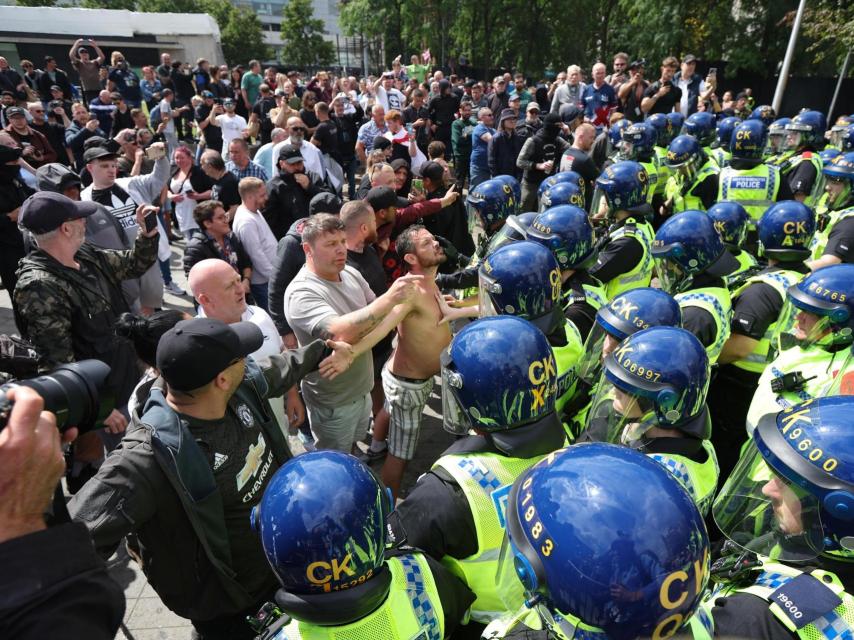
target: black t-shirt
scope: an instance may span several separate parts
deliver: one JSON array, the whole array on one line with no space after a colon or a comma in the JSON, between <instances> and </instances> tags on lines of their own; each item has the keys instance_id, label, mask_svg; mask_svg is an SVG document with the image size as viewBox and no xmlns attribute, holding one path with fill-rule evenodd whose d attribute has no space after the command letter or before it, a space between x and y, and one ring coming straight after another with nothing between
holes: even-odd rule
<instances>
[{"instance_id":1,"label":"black t-shirt","mask_svg":"<svg viewBox=\"0 0 854 640\"><path fill-rule=\"evenodd\" d=\"M203 453L207 456L222 500L224 517L232 559L231 566L237 572L237 581L251 593L260 593L274 586L275 582L258 535L250 526L250 513L253 507L259 504L265 488L279 466L271 448L266 441L254 416L246 405L240 404L235 414L230 408L222 419L214 420L202 420L184 415L182 417Z\"/></svg>"},{"instance_id":2,"label":"black t-shirt","mask_svg":"<svg viewBox=\"0 0 854 640\"><path fill-rule=\"evenodd\" d=\"M596 264L589 270L590 274L605 284L618 276L634 269L643 258L644 254L642 245L635 237L624 236L608 243L599 253Z\"/></svg>"},{"instance_id":3,"label":"black t-shirt","mask_svg":"<svg viewBox=\"0 0 854 640\"><path fill-rule=\"evenodd\" d=\"M221 151L223 143L221 127L213 125L209 125L201 130L206 144L205 145L207 149L212 149L217 151ZM197 122L201 122L205 120L209 117L212 108L203 103L195 109L195 118Z\"/></svg>"},{"instance_id":4,"label":"black t-shirt","mask_svg":"<svg viewBox=\"0 0 854 640\"><path fill-rule=\"evenodd\" d=\"M585 181L585 208L589 209L592 199L594 188L594 182L598 178L600 173L597 169L595 164L589 154L580 149L570 147L563 154L560 161L560 171L576 171Z\"/></svg>"},{"instance_id":5,"label":"black t-shirt","mask_svg":"<svg viewBox=\"0 0 854 640\"><path fill-rule=\"evenodd\" d=\"M662 113L668 113L673 111L674 106L680 103L682 93L681 89L671 82L671 89L663 96L657 99L647 114ZM644 97L652 97L658 92L661 87L661 83L658 79L650 85L644 93Z\"/></svg>"},{"instance_id":6,"label":"black t-shirt","mask_svg":"<svg viewBox=\"0 0 854 640\"><path fill-rule=\"evenodd\" d=\"M828 237L828 242L822 255L833 255L839 257L843 263L850 263L854 262L854 217L848 217L840 220L833 226Z\"/></svg>"},{"instance_id":7,"label":"black t-shirt","mask_svg":"<svg viewBox=\"0 0 854 640\"><path fill-rule=\"evenodd\" d=\"M429 120L429 112L427 107L423 105L418 109L411 105L402 110L402 114L405 124L412 123L419 119ZM416 136L416 145L426 154L427 147L429 143L428 128L425 123L425 126L414 129Z\"/></svg>"},{"instance_id":8,"label":"black t-shirt","mask_svg":"<svg viewBox=\"0 0 854 640\"><path fill-rule=\"evenodd\" d=\"M231 172L227 171L219 180L214 180L211 195L211 200L219 200L223 205L226 211L233 206L241 204L241 200L238 189L238 180Z\"/></svg>"},{"instance_id":9,"label":"black t-shirt","mask_svg":"<svg viewBox=\"0 0 854 640\"><path fill-rule=\"evenodd\" d=\"M189 101L195 93L195 89L193 86L193 78L192 74L179 72L173 69L171 76L176 97L182 101Z\"/></svg>"},{"instance_id":10,"label":"black t-shirt","mask_svg":"<svg viewBox=\"0 0 854 640\"><path fill-rule=\"evenodd\" d=\"M364 278L375 295L379 297L385 293L388 288L386 276L380 259L373 245L366 245L361 253L348 249L347 254L347 264L357 270Z\"/></svg>"},{"instance_id":11,"label":"black t-shirt","mask_svg":"<svg viewBox=\"0 0 854 640\"><path fill-rule=\"evenodd\" d=\"M807 159L802 159L795 169L788 174L786 181L793 194L797 194L810 195L817 178L817 173L814 165Z\"/></svg>"},{"instance_id":12,"label":"black t-shirt","mask_svg":"<svg viewBox=\"0 0 854 640\"><path fill-rule=\"evenodd\" d=\"M700 199L705 210L709 209L717 200L719 183L719 176L716 172L709 175L701 182L691 189L691 193Z\"/></svg>"},{"instance_id":13,"label":"black t-shirt","mask_svg":"<svg viewBox=\"0 0 854 640\"><path fill-rule=\"evenodd\" d=\"M69 164L68 156L65 150L65 145L64 138L65 130L64 126L50 122L46 122L41 125L37 125L33 122L28 125L45 136L51 146L57 154L57 162L67 165Z\"/></svg>"},{"instance_id":14,"label":"black t-shirt","mask_svg":"<svg viewBox=\"0 0 854 640\"><path fill-rule=\"evenodd\" d=\"M259 97L256 101L252 108L252 112L258 115L259 119L259 124L260 142L262 145L271 142L271 134L274 127L272 121L268 115L271 110L276 107L276 102L274 97Z\"/></svg>"},{"instance_id":15,"label":"black t-shirt","mask_svg":"<svg viewBox=\"0 0 854 640\"><path fill-rule=\"evenodd\" d=\"M436 96L430 101L428 109L431 121L440 129L442 129L450 133L450 127L455 115L459 108L460 99L453 94L448 95Z\"/></svg>"},{"instance_id":16,"label":"black t-shirt","mask_svg":"<svg viewBox=\"0 0 854 640\"><path fill-rule=\"evenodd\" d=\"M319 148L322 154L328 154L334 158L337 162L341 163L341 157L338 145L338 129L335 123L331 120L326 120L318 124L313 136L320 144Z\"/></svg>"},{"instance_id":17,"label":"black t-shirt","mask_svg":"<svg viewBox=\"0 0 854 640\"><path fill-rule=\"evenodd\" d=\"M303 122L307 128L312 129L318 126L319 121L313 110L301 109L299 113L300 118Z\"/></svg>"}]
</instances>

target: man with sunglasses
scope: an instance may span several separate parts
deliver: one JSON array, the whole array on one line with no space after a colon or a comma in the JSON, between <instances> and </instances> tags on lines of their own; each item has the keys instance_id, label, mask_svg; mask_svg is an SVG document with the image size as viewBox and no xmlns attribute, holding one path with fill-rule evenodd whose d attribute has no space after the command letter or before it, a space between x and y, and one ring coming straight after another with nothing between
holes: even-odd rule
<instances>
[{"instance_id":1,"label":"man with sunglasses","mask_svg":"<svg viewBox=\"0 0 854 640\"><path fill-rule=\"evenodd\" d=\"M304 122L298 117L292 117L287 120L286 127L288 138L273 148L273 159L279 159L282 148L287 145L294 146L302 157L304 171L310 178L312 182L322 182L326 174L322 156L320 150L306 139L307 128Z\"/></svg>"}]
</instances>

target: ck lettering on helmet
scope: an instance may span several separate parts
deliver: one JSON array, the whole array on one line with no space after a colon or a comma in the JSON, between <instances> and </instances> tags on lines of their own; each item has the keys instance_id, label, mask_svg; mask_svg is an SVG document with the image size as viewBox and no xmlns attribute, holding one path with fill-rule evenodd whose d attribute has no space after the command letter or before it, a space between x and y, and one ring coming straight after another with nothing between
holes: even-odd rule
<instances>
[{"instance_id":1,"label":"ck lettering on helmet","mask_svg":"<svg viewBox=\"0 0 854 640\"><path fill-rule=\"evenodd\" d=\"M342 560L331 558L329 562L323 561L311 562L306 569L306 576L311 583L323 587L324 591L344 589L362 583L372 575L371 570L365 575L350 581L346 581L341 584L342 576L352 577L356 574L350 566L352 555L348 552ZM332 582L337 583L333 586Z\"/></svg>"},{"instance_id":2,"label":"ck lettering on helmet","mask_svg":"<svg viewBox=\"0 0 854 640\"><path fill-rule=\"evenodd\" d=\"M626 371L643 379L658 382L661 377L661 373L650 368L640 365L629 357L628 354L634 351L634 348L628 345L621 345L614 353L614 358Z\"/></svg>"},{"instance_id":3,"label":"ck lettering on helmet","mask_svg":"<svg viewBox=\"0 0 854 640\"><path fill-rule=\"evenodd\" d=\"M783 224L783 232L786 234L804 234L807 232L806 227L806 223L802 221L788 221Z\"/></svg>"},{"instance_id":4,"label":"ck lettering on helmet","mask_svg":"<svg viewBox=\"0 0 854 640\"><path fill-rule=\"evenodd\" d=\"M693 595L699 594L704 587L709 563L709 550L705 549L702 560L695 560L693 564L693 585L688 572L681 570L675 571L667 575L662 582L659 591L659 600L662 607L667 610L675 609L681 606L692 593L691 589L693 588ZM669 616L660 621L652 635L653 639L670 637L681 627L684 621L684 617L680 612Z\"/></svg>"}]
</instances>

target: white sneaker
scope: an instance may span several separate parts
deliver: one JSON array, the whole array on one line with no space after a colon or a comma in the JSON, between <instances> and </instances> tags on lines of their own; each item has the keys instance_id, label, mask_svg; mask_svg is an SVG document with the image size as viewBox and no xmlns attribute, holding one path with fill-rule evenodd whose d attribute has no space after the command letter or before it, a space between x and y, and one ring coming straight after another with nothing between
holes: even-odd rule
<instances>
[{"instance_id":1,"label":"white sneaker","mask_svg":"<svg viewBox=\"0 0 854 640\"><path fill-rule=\"evenodd\" d=\"M185 296L186 292L178 285L173 281L164 286L165 290L177 296Z\"/></svg>"}]
</instances>

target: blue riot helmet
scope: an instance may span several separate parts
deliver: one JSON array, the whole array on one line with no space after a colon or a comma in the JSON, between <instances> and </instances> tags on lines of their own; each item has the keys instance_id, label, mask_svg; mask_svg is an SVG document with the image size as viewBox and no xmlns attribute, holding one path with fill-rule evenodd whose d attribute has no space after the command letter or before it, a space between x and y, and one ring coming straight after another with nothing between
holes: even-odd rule
<instances>
[{"instance_id":1,"label":"blue riot helmet","mask_svg":"<svg viewBox=\"0 0 854 640\"><path fill-rule=\"evenodd\" d=\"M566 270L582 268L594 257L594 232L587 215L580 207L569 205L561 205L542 212L534 219L528 232L528 239L543 245L552 252L561 270Z\"/></svg>"},{"instance_id":2,"label":"blue riot helmet","mask_svg":"<svg viewBox=\"0 0 854 640\"><path fill-rule=\"evenodd\" d=\"M282 587L277 596L278 603L285 612L309 623L328 624L329 616L322 599L341 589L363 589L357 609L352 612L352 622L374 610L388 595L388 580L378 579L385 572L384 555L387 538L386 520L393 504L390 496L372 472L355 457L336 451L315 451L288 460L271 478L259 505L252 512L252 526L260 535L264 552ZM312 607L305 606L313 597L321 599ZM293 609L288 607L288 602L301 603Z\"/></svg>"},{"instance_id":3,"label":"blue riot helmet","mask_svg":"<svg viewBox=\"0 0 854 640\"><path fill-rule=\"evenodd\" d=\"M595 188L591 206L592 216L597 217L604 215L610 221L614 220L617 212L622 211L646 213L648 209L647 198L649 183L648 174L642 165L633 161L620 161L606 168L595 181Z\"/></svg>"},{"instance_id":4,"label":"blue riot helmet","mask_svg":"<svg viewBox=\"0 0 854 640\"><path fill-rule=\"evenodd\" d=\"M767 151L768 155L775 155L783 153L786 149L786 136L787 138L786 126L792 122L791 118L784 117L774 120L768 127L768 134Z\"/></svg>"},{"instance_id":5,"label":"blue riot helmet","mask_svg":"<svg viewBox=\"0 0 854 640\"><path fill-rule=\"evenodd\" d=\"M765 151L768 135L766 126L761 120L755 119L751 119L743 122L736 126L731 139L729 149L734 159L761 161Z\"/></svg>"},{"instance_id":6,"label":"blue riot helmet","mask_svg":"<svg viewBox=\"0 0 854 640\"><path fill-rule=\"evenodd\" d=\"M609 139L613 148L618 148L622 139L622 132L631 125L630 121L624 118L611 125L608 133Z\"/></svg>"},{"instance_id":7,"label":"blue riot helmet","mask_svg":"<svg viewBox=\"0 0 854 640\"><path fill-rule=\"evenodd\" d=\"M838 149L844 152L854 150L854 124L849 116L841 116L836 123L831 129L829 139L829 144Z\"/></svg>"},{"instance_id":8,"label":"blue riot helmet","mask_svg":"<svg viewBox=\"0 0 854 640\"><path fill-rule=\"evenodd\" d=\"M836 147L828 146L818 154L821 159L824 167L828 166L837 156L843 155L842 151Z\"/></svg>"},{"instance_id":9,"label":"blue riot helmet","mask_svg":"<svg viewBox=\"0 0 854 640\"><path fill-rule=\"evenodd\" d=\"M495 176L495 179L509 186L514 196L517 206L520 207L522 202L521 193L521 186L518 180L514 176L504 174L502 175Z\"/></svg>"},{"instance_id":10,"label":"blue riot helmet","mask_svg":"<svg viewBox=\"0 0 854 640\"><path fill-rule=\"evenodd\" d=\"M538 212L525 212L517 215L509 215L503 226L490 238L485 255L489 254L508 243L523 240L527 237L527 232L533 219L538 215Z\"/></svg>"},{"instance_id":11,"label":"blue riot helmet","mask_svg":"<svg viewBox=\"0 0 854 640\"><path fill-rule=\"evenodd\" d=\"M568 182L577 186L584 196L586 186L584 180L579 173L572 171L561 171L544 179L538 188L538 199L541 199L545 191L561 182Z\"/></svg>"},{"instance_id":12,"label":"blue riot helmet","mask_svg":"<svg viewBox=\"0 0 854 640\"><path fill-rule=\"evenodd\" d=\"M674 295L690 288L694 276L701 273L722 277L735 271L738 267L737 261L726 249L710 217L704 212L696 210L686 210L666 220L656 233L652 248L656 272L663 290Z\"/></svg>"},{"instance_id":13,"label":"blue riot helmet","mask_svg":"<svg viewBox=\"0 0 854 640\"><path fill-rule=\"evenodd\" d=\"M442 380L443 427L452 434L463 435L473 430L486 435L496 447L504 453L513 452L514 457L528 457L528 452L543 450L543 442L556 449L563 445L565 434L555 411L555 399L558 379L554 354L544 334L531 323L518 317L502 315L477 320L467 325L456 335L440 357Z\"/></svg>"},{"instance_id":14,"label":"blue riot helmet","mask_svg":"<svg viewBox=\"0 0 854 640\"><path fill-rule=\"evenodd\" d=\"M710 437L711 427L706 410L706 399L710 376L710 362L702 343L690 332L678 327L658 326L645 329L628 336L603 360L602 371L588 418L587 429L614 443L637 444L651 428L677 429L693 437L704 439Z\"/></svg>"},{"instance_id":15,"label":"blue riot helmet","mask_svg":"<svg viewBox=\"0 0 854 640\"><path fill-rule=\"evenodd\" d=\"M740 250L746 235L750 218L743 206L736 202L723 201L713 204L706 213L712 221L725 246L733 252Z\"/></svg>"},{"instance_id":16,"label":"blue riot helmet","mask_svg":"<svg viewBox=\"0 0 854 640\"><path fill-rule=\"evenodd\" d=\"M560 450L531 467L515 480L508 498L506 536L500 552L497 582L505 604L515 610L521 600L527 607L513 617L519 619L528 609L536 612L551 637L566 639L594 638L627 640L635 638L665 638L674 634L697 610L710 576L709 540L703 517L687 492L664 466L639 451L604 443L587 443Z\"/></svg>"},{"instance_id":17,"label":"blue riot helmet","mask_svg":"<svg viewBox=\"0 0 854 640\"><path fill-rule=\"evenodd\" d=\"M816 149L823 148L825 141L824 136L827 129L826 117L821 111L807 110L798 114L784 127L787 133L786 146L788 150L798 151L808 147Z\"/></svg>"},{"instance_id":18,"label":"blue riot helmet","mask_svg":"<svg viewBox=\"0 0 854 640\"><path fill-rule=\"evenodd\" d=\"M704 159L704 154L701 148L699 140L692 135L682 134L673 139L668 147L664 162L671 171L679 174L690 184L694 179Z\"/></svg>"},{"instance_id":19,"label":"blue riot helmet","mask_svg":"<svg viewBox=\"0 0 854 640\"><path fill-rule=\"evenodd\" d=\"M517 213L520 202L516 200L512 186L498 179L491 179L481 183L469 192L466 200L469 211L473 210L481 221L486 232L490 233L498 229L508 216Z\"/></svg>"},{"instance_id":20,"label":"blue riot helmet","mask_svg":"<svg viewBox=\"0 0 854 640\"><path fill-rule=\"evenodd\" d=\"M849 204L852 199L852 189L854 189L854 151L835 156L830 163L824 166L822 172L826 180L825 189L828 195L828 209L835 211L841 209Z\"/></svg>"},{"instance_id":21,"label":"blue riot helmet","mask_svg":"<svg viewBox=\"0 0 854 640\"><path fill-rule=\"evenodd\" d=\"M666 114L667 119L671 124L674 135L681 131L684 124L685 118L681 113L677 111L678 112L671 112Z\"/></svg>"},{"instance_id":22,"label":"blue riot helmet","mask_svg":"<svg viewBox=\"0 0 854 640\"><path fill-rule=\"evenodd\" d=\"M585 203L583 190L576 184L572 182L559 182L545 190L540 199L540 211L544 211L549 208L561 205L572 205L583 208Z\"/></svg>"},{"instance_id":23,"label":"blue riot helmet","mask_svg":"<svg viewBox=\"0 0 854 640\"><path fill-rule=\"evenodd\" d=\"M682 133L694 136L702 147L708 146L714 141L716 130L716 121L714 115L708 112L696 112L686 119L682 129Z\"/></svg>"},{"instance_id":24,"label":"blue riot helmet","mask_svg":"<svg viewBox=\"0 0 854 640\"><path fill-rule=\"evenodd\" d=\"M763 122L766 126L770 126L772 122L776 119L776 113L773 107L769 105L760 105L753 110L747 120L757 120Z\"/></svg>"},{"instance_id":25,"label":"blue riot helmet","mask_svg":"<svg viewBox=\"0 0 854 640\"><path fill-rule=\"evenodd\" d=\"M741 119L733 116L723 118L717 122L715 133L715 139L711 146L714 148L720 148L728 150L733 131L738 124L741 123Z\"/></svg>"},{"instance_id":26,"label":"blue riot helmet","mask_svg":"<svg viewBox=\"0 0 854 640\"><path fill-rule=\"evenodd\" d=\"M657 136L656 145L662 147L667 147L677 133L673 128L665 113L657 113L648 116L645 121L655 128Z\"/></svg>"},{"instance_id":27,"label":"blue riot helmet","mask_svg":"<svg viewBox=\"0 0 854 640\"><path fill-rule=\"evenodd\" d=\"M611 353L622 340L635 333L653 326L663 326L680 327L682 323L682 315L680 307L674 298L660 289L648 288L637 288L625 292L615 297L597 311L596 320L585 342L583 358L578 367L578 377L591 386L599 379L603 357Z\"/></svg>"},{"instance_id":28,"label":"blue riot helmet","mask_svg":"<svg viewBox=\"0 0 854 640\"><path fill-rule=\"evenodd\" d=\"M771 340L771 346L775 351L797 346L806 349L814 347L835 352L842 346L852 344L854 325L854 264L837 264L817 269L787 289L787 298L782 310L775 334ZM769 359L776 354L769 352Z\"/></svg>"},{"instance_id":29,"label":"blue riot helmet","mask_svg":"<svg viewBox=\"0 0 854 640\"><path fill-rule=\"evenodd\" d=\"M854 550L854 479L850 471L854 462L850 430L854 399L849 396L832 396L817 398L761 418L741 458L713 504L714 519L723 534L743 548L774 561L808 561L820 555L851 558Z\"/></svg>"},{"instance_id":30,"label":"blue riot helmet","mask_svg":"<svg viewBox=\"0 0 854 640\"><path fill-rule=\"evenodd\" d=\"M815 215L809 207L795 200L788 200L775 203L769 207L758 223L759 253L766 257L785 262L802 262L810 257L810 245L816 229Z\"/></svg>"},{"instance_id":31,"label":"blue riot helmet","mask_svg":"<svg viewBox=\"0 0 854 640\"><path fill-rule=\"evenodd\" d=\"M653 126L644 122L632 124L622 132L622 143L620 149L620 153L621 157L627 160L636 160L647 161L652 157L657 137L657 132Z\"/></svg>"},{"instance_id":32,"label":"blue riot helmet","mask_svg":"<svg viewBox=\"0 0 854 640\"><path fill-rule=\"evenodd\" d=\"M556 260L551 251L539 243L526 240L522 240L505 245L486 257L479 267L479 294L480 316L513 315L528 320L548 336L564 326L566 320L561 303L561 274Z\"/></svg>"}]
</instances>

